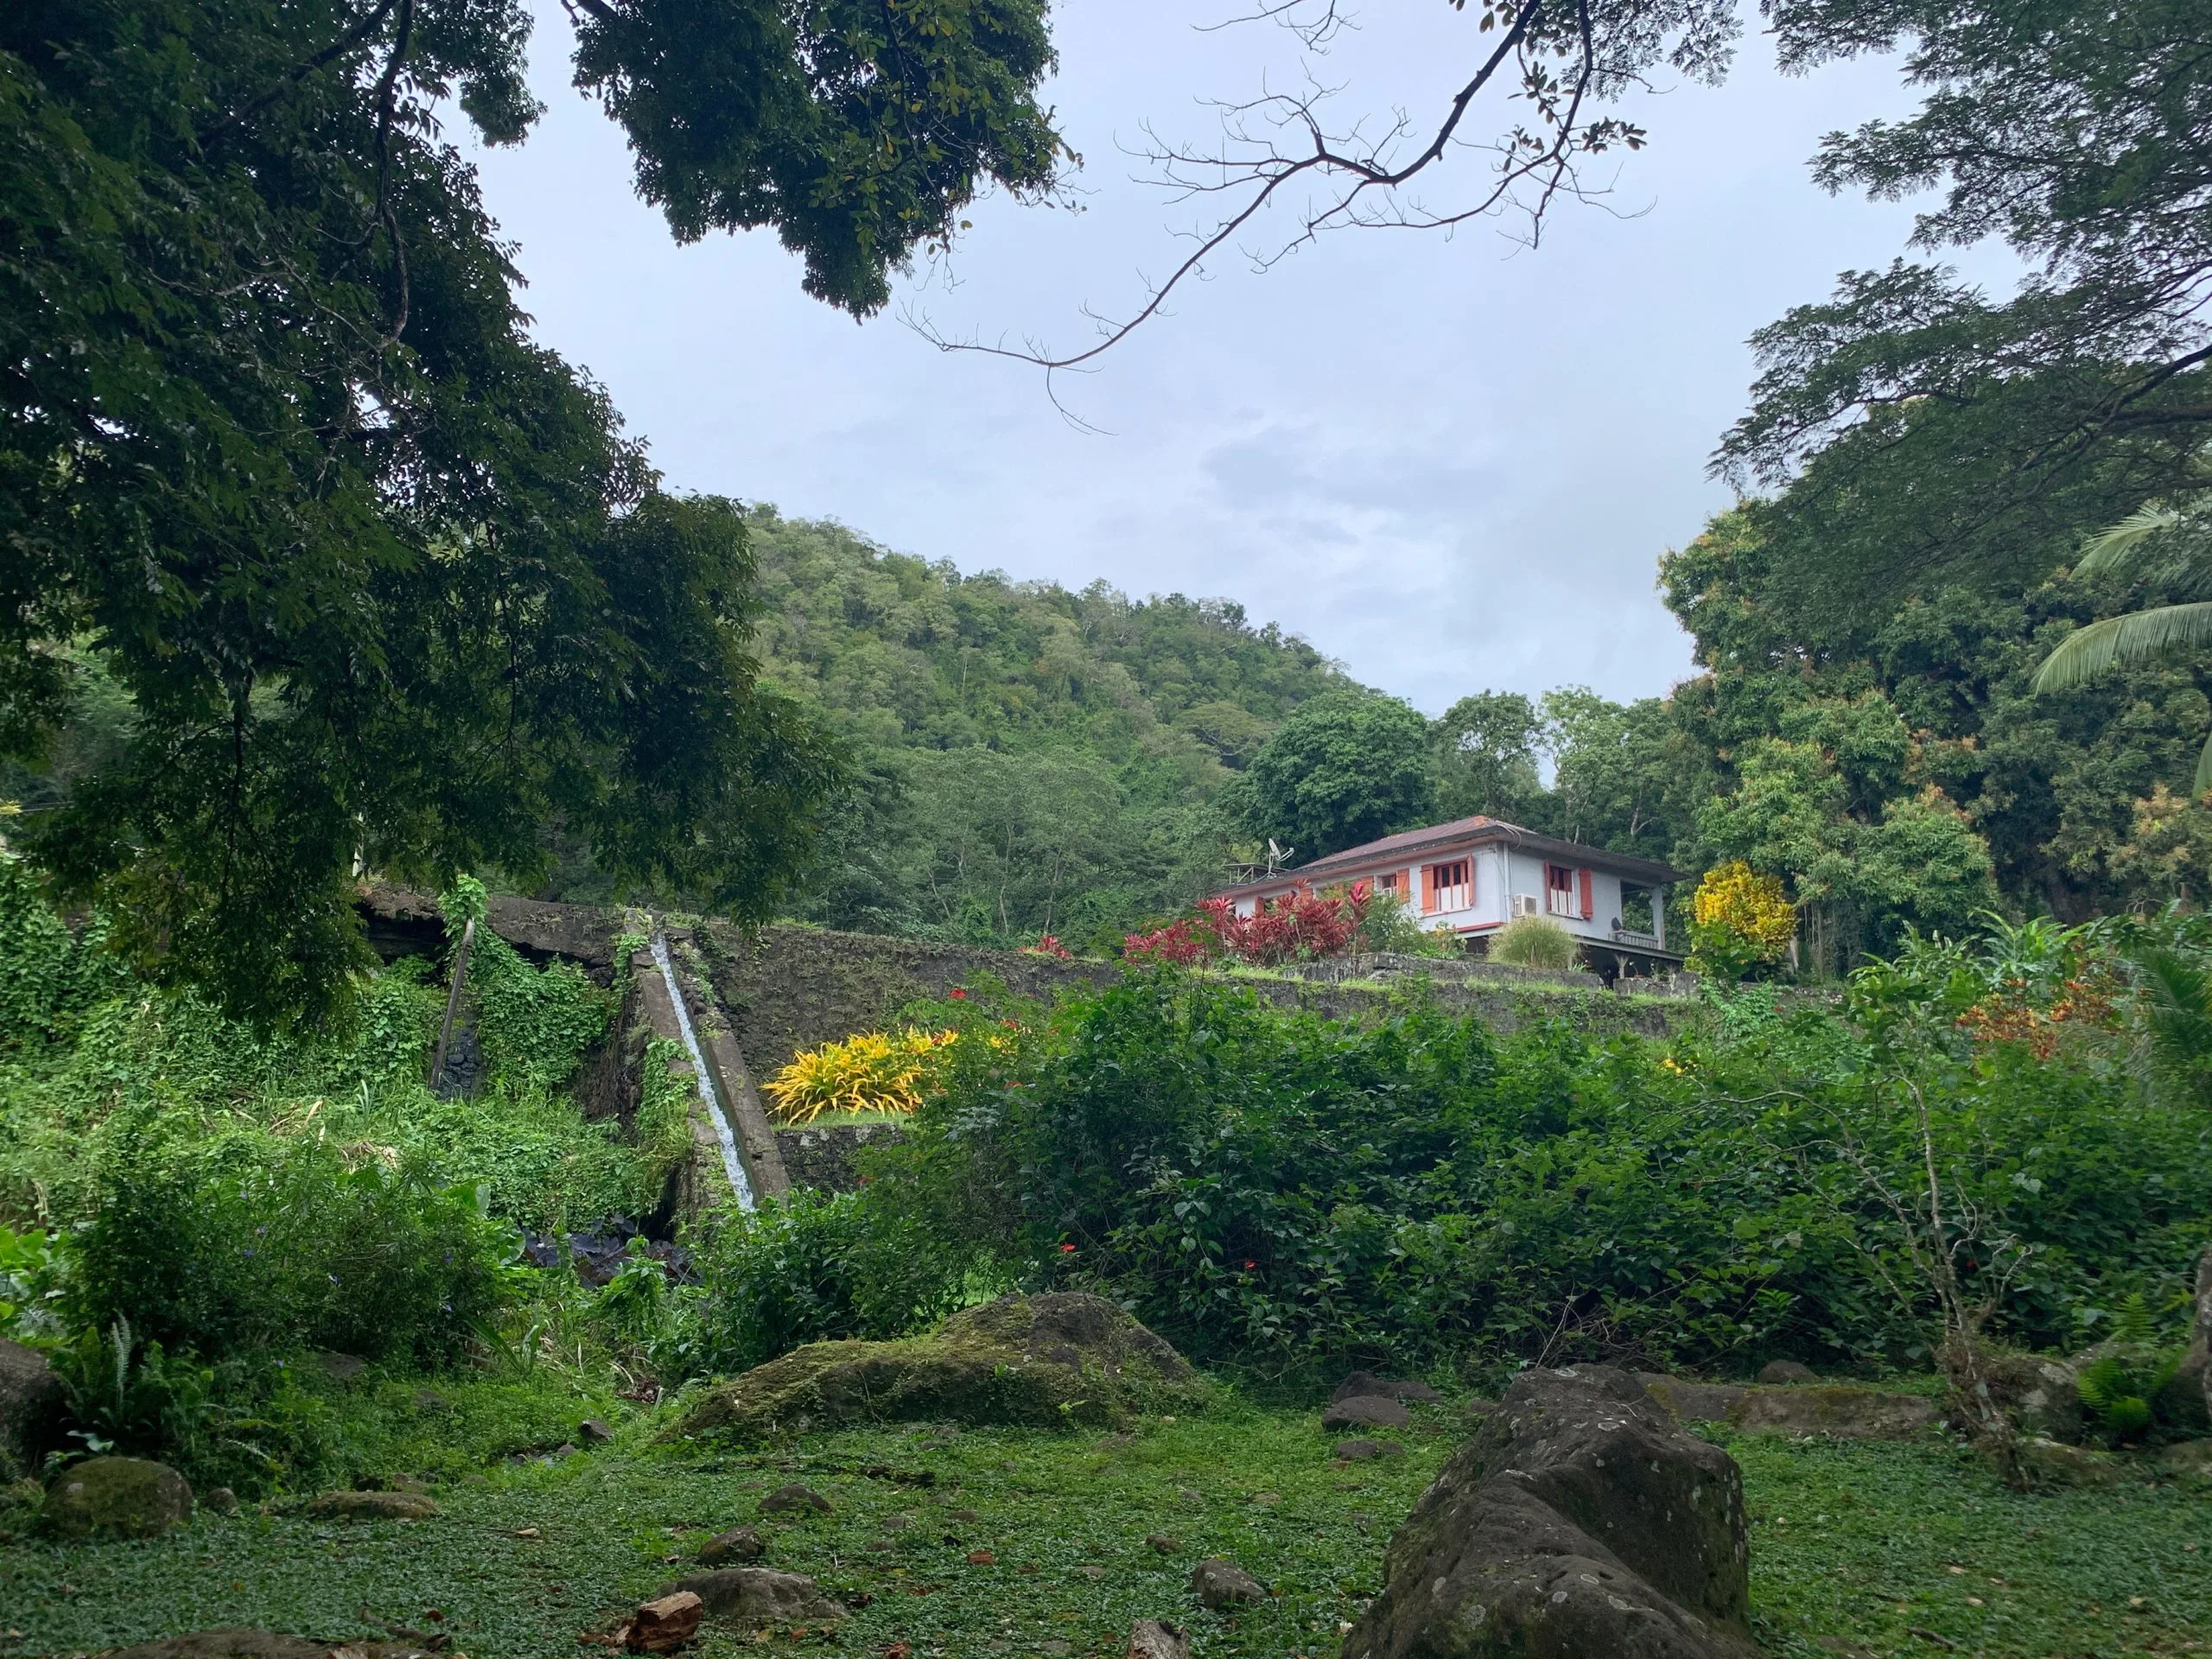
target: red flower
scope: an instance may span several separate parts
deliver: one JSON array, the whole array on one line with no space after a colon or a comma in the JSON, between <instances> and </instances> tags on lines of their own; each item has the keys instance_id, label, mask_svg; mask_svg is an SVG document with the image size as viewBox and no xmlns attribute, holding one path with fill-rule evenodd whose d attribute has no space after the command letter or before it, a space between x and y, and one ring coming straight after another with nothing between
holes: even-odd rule
<instances>
[{"instance_id":1,"label":"red flower","mask_svg":"<svg viewBox=\"0 0 2212 1659\"><path fill-rule=\"evenodd\" d=\"M1059 1247L1060 1253L1065 1254L1075 1252L1077 1247L1071 1243L1063 1243Z\"/></svg>"},{"instance_id":2,"label":"red flower","mask_svg":"<svg viewBox=\"0 0 2212 1659\"><path fill-rule=\"evenodd\" d=\"M1255 1262L1251 1260L1246 1260L1243 1264L1244 1270L1249 1271L1253 1270L1256 1265Z\"/></svg>"},{"instance_id":3,"label":"red flower","mask_svg":"<svg viewBox=\"0 0 2212 1659\"><path fill-rule=\"evenodd\" d=\"M964 989L958 988L953 988L949 994L951 1000L966 1000L967 995Z\"/></svg>"}]
</instances>

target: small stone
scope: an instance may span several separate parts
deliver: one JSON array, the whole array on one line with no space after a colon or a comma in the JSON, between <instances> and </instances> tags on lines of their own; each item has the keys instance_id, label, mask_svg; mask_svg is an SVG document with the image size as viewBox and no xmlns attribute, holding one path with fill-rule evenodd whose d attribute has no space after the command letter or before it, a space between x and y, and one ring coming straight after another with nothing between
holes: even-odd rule
<instances>
[{"instance_id":1,"label":"small stone","mask_svg":"<svg viewBox=\"0 0 2212 1659\"><path fill-rule=\"evenodd\" d=\"M1077 1574L1094 1583L1103 1580L1107 1575L1107 1569L1102 1566L1092 1564L1077 1566L1074 1570Z\"/></svg>"},{"instance_id":2,"label":"small stone","mask_svg":"<svg viewBox=\"0 0 2212 1659\"><path fill-rule=\"evenodd\" d=\"M760 1501L760 1509L765 1514L780 1511L829 1513L834 1509L830 1500L801 1484L792 1483L775 1490Z\"/></svg>"},{"instance_id":3,"label":"small stone","mask_svg":"<svg viewBox=\"0 0 2212 1659\"><path fill-rule=\"evenodd\" d=\"M205 1494L200 1500L201 1507L213 1513L223 1516L232 1516L238 1512L239 1506L234 1491L227 1486L219 1486Z\"/></svg>"},{"instance_id":4,"label":"small stone","mask_svg":"<svg viewBox=\"0 0 2212 1659\"><path fill-rule=\"evenodd\" d=\"M564 1459L576 1454L578 1448L573 1442L563 1442L554 1449L550 1455L550 1459Z\"/></svg>"},{"instance_id":5,"label":"small stone","mask_svg":"<svg viewBox=\"0 0 2212 1659\"><path fill-rule=\"evenodd\" d=\"M1182 1547L1177 1539L1163 1534L1154 1533L1147 1536L1145 1542L1159 1554L1166 1554L1179 1553Z\"/></svg>"},{"instance_id":6,"label":"small stone","mask_svg":"<svg viewBox=\"0 0 2212 1659\"><path fill-rule=\"evenodd\" d=\"M804 1576L753 1567L721 1568L691 1575L664 1587L663 1595L687 1590L701 1597L709 1617L731 1619L743 1629L833 1622L846 1617L846 1607L823 1596L814 1580Z\"/></svg>"},{"instance_id":7,"label":"small stone","mask_svg":"<svg viewBox=\"0 0 2212 1659\"><path fill-rule=\"evenodd\" d=\"M541 1539L543 1535L541 1529L533 1526L518 1529L513 1535L516 1538L522 1540L535 1540Z\"/></svg>"},{"instance_id":8,"label":"small stone","mask_svg":"<svg viewBox=\"0 0 2212 1659\"><path fill-rule=\"evenodd\" d=\"M449 1402L434 1389L425 1388L416 1390L411 1399L415 1410L424 1412L442 1412L451 1409Z\"/></svg>"},{"instance_id":9,"label":"small stone","mask_svg":"<svg viewBox=\"0 0 2212 1659\"><path fill-rule=\"evenodd\" d=\"M1261 1491L1250 1495L1248 1502L1255 1506L1272 1508L1280 1505L1282 1501L1281 1494L1271 1491Z\"/></svg>"},{"instance_id":10,"label":"small stone","mask_svg":"<svg viewBox=\"0 0 2212 1659\"><path fill-rule=\"evenodd\" d=\"M582 1421L579 1427L582 1437L588 1441L603 1445L614 1438L614 1432L611 1426L604 1421L597 1418L589 1418Z\"/></svg>"},{"instance_id":11,"label":"small stone","mask_svg":"<svg viewBox=\"0 0 2212 1659\"><path fill-rule=\"evenodd\" d=\"M905 1529L912 1524L912 1517L902 1513L886 1516L878 1523L886 1532L898 1532Z\"/></svg>"},{"instance_id":12,"label":"small stone","mask_svg":"<svg viewBox=\"0 0 2212 1659\"><path fill-rule=\"evenodd\" d=\"M1769 1363L1758 1373L1757 1381L1763 1385L1800 1385L1818 1383L1821 1379L1811 1369L1796 1361L1779 1359Z\"/></svg>"},{"instance_id":13,"label":"small stone","mask_svg":"<svg viewBox=\"0 0 2212 1659\"><path fill-rule=\"evenodd\" d=\"M435 1501L420 1493L393 1491L333 1491L315 1498L305 1509L308 1515L319 1517L360 1521L382 1519L416 1520L435 1517L442 1512Z\"/></svg>"},{"instance_id":14,"label":"small stone","mask_svg":"<svg viewBox=\"0 0 2212 1659\"><path fill-rule=\"evenodd\" d=\"M950 1510L946 1512L948 1519L957 1522L972 1523L980 1522L983 1517L979 1512L972 1509L960 1508Z\"/></svg>"},{"instance_id":15,"label":"small stone","mask_svg":"<svg viewBox=\"0 0 2212 1659\"><path fill-rule=\"evenodd\" d=\"M978 1549L969 1553L966 1559L969 1565L975 1566L991 1566L995 1564L995 1557L992 1551L986 1549Z\"/></svg>"},{"instance_id":16,"label":"small stone","mask_svg":"<svg viewBox=\"0 0 2212 1659\"><path fill-rule=\"evenodd\" d=\"M1400 1457L1405 1454L1405 1448L1400 1443L1363 1439L1354 1439L1340 1442L1334 1447L1332 1455L1338 1460L1349 1462Z\"/></svg>"},{"instance_id":17,"label":"small stone","mask_svg":"<svg viewBox=\"0 0 2212 1659\"><path fill-rule=\"evenodd\" d=\"M1158 1620L1145 1619L1138 1621L1132 1626L1125 1659L1191 1659L1191 1651L1186 1631Z\"/></svg>"},{"instance_id":18,"label":"small stone","mask_svg":"<svg viewBox=\"0 0 2212 1659\"><path fill-rule=\"evenodd\" d=\"M688 1591L679 1591L642 1604L634 1613L627 1629L625 1645L632 1652L670 1654L696 1637L705 1610L700 1595Z\"/></svg>"},{"instance_id":19,"label":"small stone","mask_svg":"<svg viewBox=\"0 0 2212 1659\"><path fill-rule=\"evenodd\" d=\"M2022 1467L2036 1483L2053 1486L2092 1487L2117 1484L2124 1476L2120 1465L2108 1453L2061 1444L2038 1438L2021 1441L2017 1452Z\"/></svg>"},{"instance_id":20,"label":"small stone","mask_svg":"<svg viewBox=\"0 0 2212 1659\"><path fill-rule=\"evenodd\" d=\"M756 1560L766 1554L766 1543L753 1528L740 1527L717 1534L701 1546L695 1557L701 1565L713 1567Z\"/></svg>"},{"instance_id":21,"label":"small stone","mask_svg":"<svg viewBox=\"0 0 2212 1659\"><path fill-rule=\"evenodd\" d=\"M1188 1488L1179 1488L1175 1495L1176 1501L1183 1506L1192 1508L1203 1508L1206 1500L1201 1493Z\"/></svg>"},{"instance_id":22,"label":"small stone","mask_svg":"<svg viewBox=\"0 0 2212 1659\"><path fill-rule=\"evenodd\" d=\"M1191 1586L1206 1607L1216 1611L1234 1605L1260 1602L1267 1598L1265 1588L1243 1568L1224 1559L1215 1558L1200 1562L1191 1577Z\"/></svg>"},{"instance_id":23,"label":"small stone","mask_svg":"<svg viewBox=\"0 0 2212 1659\"><path fill-rule=\"evenodd\" d=\"M1406 1407L1394 1398L1381 1395L1357 1395L1333 1402L1324 1413L1321 1421L1323 1428L1338 1428L1370 1426L1398 1428L1408 1427L1411 1419Z\"/></svg>"}]
</instances>

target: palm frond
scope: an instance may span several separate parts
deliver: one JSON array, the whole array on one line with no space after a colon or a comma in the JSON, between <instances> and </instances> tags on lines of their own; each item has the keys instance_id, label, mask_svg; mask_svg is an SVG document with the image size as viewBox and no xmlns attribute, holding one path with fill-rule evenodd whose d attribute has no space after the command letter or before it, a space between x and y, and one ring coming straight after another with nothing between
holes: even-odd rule
<instances>
[{"instance_id":1,"label":"palm frond","mask_svg":"<svg viewBox=\"0 0 2212 1659\"><path fill-rule=\"evenodd\" d=\"M2065 639L2036 672L2032 689L2041 692L2074 689L2115 666L2132 666L2152 661L2177 648L2212 645L2212 601L2158 607L2091 623Z\"/></svg>"},{"instance_id":2,"label":"palm frond","mask_svg":"<svg viewBox=\"0 0 2212 1659\"><path fill-rule=\"evenodd\" d=\"M2085 542L2075 568L2081 574L2124 570L2143 556L2146 541L2183 522L2183 513L2156 504L2145 507Z\"/></svg>"},{"instance_id":3,"label":"palm frond","mask_svg":"<svg viewBox=\"0 0 2212 1659\"><path fill-rule=\"evenodd\" d=\"M2212 1057L2212 970L2199 961L2168 949L2152 949L2135 953L2133 962L2145 995L2145 1022L2153 1046L2162 1059L2185 1068Z\"/></svg>"}]
</instances>

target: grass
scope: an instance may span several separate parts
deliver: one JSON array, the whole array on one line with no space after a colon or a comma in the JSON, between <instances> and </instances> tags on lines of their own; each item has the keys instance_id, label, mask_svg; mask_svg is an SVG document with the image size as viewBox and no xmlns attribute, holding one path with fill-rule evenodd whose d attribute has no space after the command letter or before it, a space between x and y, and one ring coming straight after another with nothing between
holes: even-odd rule
<instances>
[{"instance_id":1,"label":"grass","mask_svg":"<svg viewBox=\"0 0 2212 1659\"><path fill-rule=\"evenodd\" d=\"M577 1643L673 1577L711 1531L755 1523L770 1540L766 1565L810 1574L855 1611L834 1633L709 1630L704 1658L822 1646L877 1655L904 1641L918 1659L973 1655L1120 1655L1134 1619L1158 1616L1191 1627L1200 1655L1332 1656L1340 1629L1378 1588L1384 1542L1466 1427L1452 1406L1419 1411L1404 1459L1335 1466L1314 1411L1253 1404L1232 1394L1200 1418L1147 1421L1128 1435L891 1428L812 1437L782 1452L740 1454L652 1440L666 1414L632 1416L610 1445L561 1457L511 1458L458 1476L434 1428L385 1430L381 1442L444 1474L439 1520L340 1526L283 1513L207 1516L151 1544L0 1546L0 1655L81 1654L180 1630L250 1624L334 1638L442 1629L474 1659L589 1653ZM1745 1471L1752 1521L1753 1596L1761 1641L1772 1654L2077 1656L2193 1651L2212 1633L2212 1516L2204 1500L2161 1485L2032 1497L2010 1494L1948 1444L1841 1445L1745 1437L1729 1443ZM1186 1588L1192 1566L1217 1553L1239 1561L1278 1593L1234 1618L1204 1611ZM828 1496L835 1512L806 1520L759 1516L761 1496L795 1479ZM522 1409L461 1402L461 1418L551 1433L542 1400ZM399 1383L364 1397L389 1414ZM1145 1541L1170 1535L1181 1548L1164 1555Z\"/></svg>"}]
</instances>

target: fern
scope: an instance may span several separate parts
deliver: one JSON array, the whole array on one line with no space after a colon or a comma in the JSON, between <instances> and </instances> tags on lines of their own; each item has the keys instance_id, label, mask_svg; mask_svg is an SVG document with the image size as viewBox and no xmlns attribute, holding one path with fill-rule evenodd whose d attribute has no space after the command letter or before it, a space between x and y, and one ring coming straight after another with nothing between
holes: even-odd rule
<instances>
[{"instance_id":1,"label":"fern","mask_svg":"<svg viewBox=\"0 0 2212 1659\"><path fill-rule=\"evenodd\" d=\"M2138 1293L2123 1304L2114 1325L2115 1346L2083 1368L2075 1380L2079 1398L2103 1429L2117 1440L2138 1437L2152 1427L2155 1415L2154 1402L2176 1375L2183 1357L2181 1352L2151 1351L2152 1315L2145 1300Z\"/></svg>"}]
</instances>

